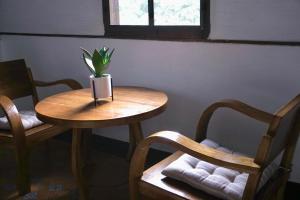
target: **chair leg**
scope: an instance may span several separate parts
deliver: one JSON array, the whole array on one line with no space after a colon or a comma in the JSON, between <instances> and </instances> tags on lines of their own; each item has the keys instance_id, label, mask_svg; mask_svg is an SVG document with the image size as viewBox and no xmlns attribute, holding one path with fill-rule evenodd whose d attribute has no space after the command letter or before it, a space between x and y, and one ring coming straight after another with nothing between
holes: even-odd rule
<instances>
[{"instance_id":1,"label":"chair leg","mask_svg":"<svg viewBox=\"0 0 300 200\"><path fill-rule=\"evenodd\" d=\"M276 196L276 200L284 200L285 198L285 193L286 185L288 181L289 177L289 173L287 173L281 182L281 186L278 188Z\"/></svg>"},{"instance_id":2,"label":"chair leg","mask_svg":"<svg viewBox=\"0 0 300 200\"><path fill-rule=\"evenodd\" d=\"M285 185L283 186L281 186L278 191L277 193L276 200L284 200Z\"/></svg>"},{"instance_id":3,"label":"chair leg","mask_svg":"<svg viewBox=\"0 0 300 200\"><path fill-rule=\"evenodd\" d=\"M248 178L248 179L242 199L245 200L250 200L254 199L256 189L257 189L258 182L260 177L260 174L250 174Z\"/></svg>"},{"instance_id":4,"label":"chair leg","mask_svg":"<svg viewBox=\"0 0 300 200\"><path fill-rule=\"evenodd\" d=\"M27 149L24 151L16 150L16 154L17 170L17 187L19 194L20 195L24 195L30 192L30 185L29 166L29 150Z\"/></svg>"}]
</instances>

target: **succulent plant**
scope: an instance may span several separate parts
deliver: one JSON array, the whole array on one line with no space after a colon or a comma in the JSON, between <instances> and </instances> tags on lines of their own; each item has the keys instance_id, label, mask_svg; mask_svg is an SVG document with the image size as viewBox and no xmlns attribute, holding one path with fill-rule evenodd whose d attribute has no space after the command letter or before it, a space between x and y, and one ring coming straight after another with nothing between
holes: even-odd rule
<instances>
[{"instance_id":1,"label":"succulent plant","mask_svg":"<svg viewBox=\"0 0 300 200\"><path fill-rule=\"evenodd\" d=\"M83 52L83 59L85 63L90 71L94 76L95 77L99 77L103 76L108 67L111 60L111 56L112 56L115 49L113 49L109 54L109 48L105 47L103 47L100 49L99 50L95 49L92 55L88 50L87 50L81 47L81 48Z\"/></svg>"}]
</instances>

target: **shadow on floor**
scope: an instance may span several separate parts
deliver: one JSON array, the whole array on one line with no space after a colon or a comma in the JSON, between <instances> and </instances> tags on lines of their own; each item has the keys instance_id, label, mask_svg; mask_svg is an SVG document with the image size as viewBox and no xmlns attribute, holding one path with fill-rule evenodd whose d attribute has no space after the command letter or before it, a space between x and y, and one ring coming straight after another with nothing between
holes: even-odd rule
<instances>
[{"instance_id":1,"label":"shadow on floor","mask_svg":"<svg viewBox=\"0 0 300 200\"><path fill-rule=\"evenodd\" d=\"M22 197L17 196L15 181L16 176L15 175L16 165L14 159L14 155L12 151L0 149L0 199L23 200L50 200L61 200L68 199L73 200L78 199L78 193L75 181L71 172L71 160L70 156L71 150L71 146L69 142L54 140L48 140L50 141L38 145L32 150L30 163L31 175L31 190L32 192ZM85 162L87 163L84 169L85 176L87 181L90 195L90 199L99 199L114 200L118 199L122 200L129 199L128 194L128 175L129 165L124 156L124 158L101 152L94 147L90 149L89 159Z\"/></svg>"}]
</instances>

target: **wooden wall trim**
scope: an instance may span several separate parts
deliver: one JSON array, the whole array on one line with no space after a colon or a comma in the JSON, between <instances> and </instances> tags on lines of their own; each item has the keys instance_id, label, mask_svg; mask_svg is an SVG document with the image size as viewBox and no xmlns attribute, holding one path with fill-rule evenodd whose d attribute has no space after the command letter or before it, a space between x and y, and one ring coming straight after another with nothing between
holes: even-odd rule
<instances>
[{"instance_id":1,"label":"wooden wall trim","mask_svg":"<svg viewBox=\"0 0 300 200\"><path fill-rule=\"evenodd\" d=\"M300 41L283 41L263 40L243 40L223 39L200 39L198 40L194 40L184 41L187 42L199 42L214 43L235 44L239 44L258 45L262 45L283 46L300 46ZM119 37L113 37L98 35L89 35L69 34L54 34L34 33L26 33L6 32L0 32L0 35L7 35L28 36L49 37L59 37L80 38L97 38L118 39L131 39L133 38ZM138 39L133 39L134 40L150 40L146 38L136 38ZM179 40L164 40L167 41L181 41Z\"/></svg>"}]
</instances>

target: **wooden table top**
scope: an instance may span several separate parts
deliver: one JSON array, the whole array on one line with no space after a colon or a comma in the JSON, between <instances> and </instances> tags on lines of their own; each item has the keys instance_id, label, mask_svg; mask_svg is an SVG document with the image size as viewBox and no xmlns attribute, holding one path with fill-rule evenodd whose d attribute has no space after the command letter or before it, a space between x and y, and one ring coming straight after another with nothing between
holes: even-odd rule
<instances>
[{"instance_id":1,"label":"wooden table top","mask_svg":"<svg viewBox=\"0 0 300 200\"><path fill-rule=\"evenodd\" d=\"M166 94L160 91L139 87L113 87L114 97L114 102L110 99L99 101L97 106L95 107L93 98L92 98L90 89L75 90L61 93L48 97L38 103L35 108L37 116L40 120L51 124L64 125L74 128L98 128L119 125L123 125L144 120L159 114L166 109L168 98Z\"/></svg>"}]
</instances>

